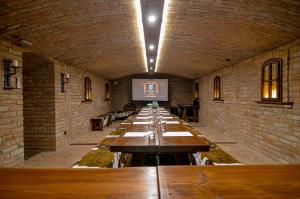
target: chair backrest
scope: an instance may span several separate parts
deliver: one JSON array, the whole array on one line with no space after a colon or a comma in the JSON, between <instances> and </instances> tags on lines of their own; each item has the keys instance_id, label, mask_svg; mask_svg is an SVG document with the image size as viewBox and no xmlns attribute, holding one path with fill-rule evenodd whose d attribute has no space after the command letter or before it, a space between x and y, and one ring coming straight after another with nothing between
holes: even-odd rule
<instances>
[{"instance_id":1,"label":"chair backrest","mask_svg":"<svg viewBox=\"0 0 300 199\"><path fill-rule=\"evenodd\" d=\"M106 115L103 122L103 126L107 126L108 124L109 115Z\"/></svg>"},{"instance_id":2,"label":"chair backrest","mask_svg":"<svg viewBox=\"0 0 300 199\"><path fill-rule=\"evenodd\" d=\"M112 120L113 122L116 118L116 113L111 113L112 115Z\"/></svg>"}]
</instances>

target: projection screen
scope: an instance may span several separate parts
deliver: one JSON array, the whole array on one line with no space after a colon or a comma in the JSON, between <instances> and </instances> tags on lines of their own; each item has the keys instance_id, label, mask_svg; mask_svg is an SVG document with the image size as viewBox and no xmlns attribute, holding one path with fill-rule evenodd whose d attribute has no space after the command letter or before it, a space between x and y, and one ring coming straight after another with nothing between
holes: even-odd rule
<instances>
[{"instance_id":1,"label":"projection screen","mask_svg":"<svg viewBox=\"0 0 300 199\"><path fill-rule=\"evenodd\" d=\"M132 100L135 101L168 101L168 79L132 79Z\"/></svg>"}]
</instances>

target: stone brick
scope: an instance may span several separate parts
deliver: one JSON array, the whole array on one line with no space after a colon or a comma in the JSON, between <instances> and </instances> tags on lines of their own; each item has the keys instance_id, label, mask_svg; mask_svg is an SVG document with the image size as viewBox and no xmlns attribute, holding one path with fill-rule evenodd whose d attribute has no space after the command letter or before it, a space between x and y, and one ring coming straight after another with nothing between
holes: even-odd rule
<instances>
[{"instance_id":1,"label":"stone brick","mask_svg":"<svg viewBox=\"0 0 300 199\"><path fill-rule=\"evenodd\" d=\"M0 62L1 60L0 69L0 144L0 167L9 167L22 166L24 162L23 153L23 128L22 124L23 118L23 114L19 114L19 111L23 112L23 107L21 102L23 101L23 89L4 90L3 79L3 66L2 59L17 59L21 67L17 70L17 74L12 76L11 79L14 87L14 79L17 77L22 78L22 55L20 49L13 46L8 43L4 42L0 42Z\"/></svg>"},{"instance_id":2,"label":"stone brick","mask_svg":"<svg viewBox=\"0 0 300 199\"><path fill-rule=\"evenodd\" d=\"M300 60L293 54L299 52L294 49L299 49L300 45L299 40L292 43L242 62L236 65L230 66L204 76L198 80L200 83L200 101L201 105L200 114L200 124L216 128L228 135L238 142L243 143L253 149L266 155L280 162L300 163L300 151L292 147L293 153L291 153L289 148L293 146L300 146L300 134L295 132L300 126L300 110L299 101L300 96L298 90L292 89L296 86L300 85L300 80L292 77L299 75L299 71L295 70L300 64ZM284 60L283 69L283 91L287 95L282 99L287 102L288 98L295 103L293 106L278 105L262 105L255 102L261 100L260 92L261 83L260 79L261 63L273 57L274 55ZM217 75L222 76L222 90L224 102L216 102L212 100L213 96L213 78ZM290 62L295 67L290 67L289 73L291 78L288 85L287 70L287 51L290 51ZM289 84L290 91L289 97L287 93Z\"/></svg>"}]
</instances>

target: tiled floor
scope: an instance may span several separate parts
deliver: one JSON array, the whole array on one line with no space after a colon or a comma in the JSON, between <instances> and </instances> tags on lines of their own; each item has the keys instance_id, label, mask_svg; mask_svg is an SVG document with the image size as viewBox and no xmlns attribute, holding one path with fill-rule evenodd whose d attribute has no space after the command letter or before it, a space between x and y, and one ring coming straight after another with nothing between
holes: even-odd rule
<instances>
[{"instance_id":1,"label":"tiled floor","mask_svg":"<svg viewBox=\"0 0 300 199\"><path fill-rule=\"evenodd\" d=\"M120 121L116 121L109 127L104 129L104 131L92 131L85 135L72 142L71 144L64 147L58 151L54 152L43 152L25 161L24 168L65 168L70 167L82 157L90 151L95 145L92 145L98 143L109 133L118 126L120 125Z\"/></svg>"},{"instance_id":2,"label":"tiled floor","mask_svg":"<svg viewBox=\"0 0 300 199\"><path fill-rule=\"evenodd\" d=\"M197 126L199 127L194 127L197 129L211 141L217 143L218 146L235 158L244 164L279 164L279 163L249 148L242 144L236 143L236 139L231 138L225 135L218 131L211 128L203 127Z\"/></svg>"},{"instance_id":3,"label":"tiled floor","mask_svg":"<svg viewBox=\"0 0 300 199\"><path fill-rule=\"evenodd\" d=\"M44 152L37 155L25 161L24 167L29 168L65 168L70 167L93 148L94 146L93 144L99 143L108 133L114 129L119 126L120 122L114 122L110 127L102 131L89 132L88 134L81 137L71 143L60 150L56 152ZM211 141L218 143L218 146L244 164L276 164L277 162L259 153L252 150L241 144L236 143L236 140L233 139L222 134L222 133L210 128L205 127L201 127L196 124L191 124Z\"/></svg>"}]
</instances>

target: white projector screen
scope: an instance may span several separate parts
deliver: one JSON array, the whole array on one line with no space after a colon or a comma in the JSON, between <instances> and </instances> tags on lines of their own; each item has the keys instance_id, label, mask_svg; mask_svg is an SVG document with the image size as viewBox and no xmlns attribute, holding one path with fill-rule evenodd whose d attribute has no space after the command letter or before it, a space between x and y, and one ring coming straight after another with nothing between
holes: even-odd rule
<instances>
[{"instance_id":1,"label":"white projector screen","mask_svg":"<svg viewBox=\"0 0 300 199\"><path fill-rule=\"evenodd\" d=\"M168 101L168 79L132 79L132 100L135 101Z\"/></svg>"}]
</instances>

